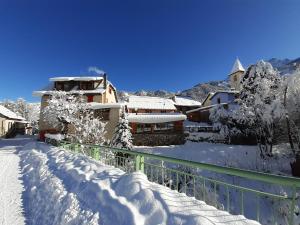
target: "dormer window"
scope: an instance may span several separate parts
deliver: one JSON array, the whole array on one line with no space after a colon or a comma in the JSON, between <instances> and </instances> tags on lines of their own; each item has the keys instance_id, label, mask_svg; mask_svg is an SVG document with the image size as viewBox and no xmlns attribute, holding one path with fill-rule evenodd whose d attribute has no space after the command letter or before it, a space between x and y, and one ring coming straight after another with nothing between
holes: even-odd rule
<instances>
[{"instance_id":1,"label":"dormer window","mask_svg":"<svg viewBox=\"0 0 300 225\"><path fill-rule=\"evenodd\" d=\"M80 82L80 90L93 90L93 82Z\"/></svg>"}]
</instances>

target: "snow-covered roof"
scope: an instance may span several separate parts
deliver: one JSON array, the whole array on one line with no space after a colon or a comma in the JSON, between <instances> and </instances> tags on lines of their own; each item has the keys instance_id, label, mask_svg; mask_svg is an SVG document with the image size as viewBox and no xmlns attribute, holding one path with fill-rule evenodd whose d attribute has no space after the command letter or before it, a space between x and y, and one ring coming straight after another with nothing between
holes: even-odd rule
<instances>
[{"instance_id":1,"label":"snow-covered roof","mask_svg":"<svg viewBox=\"0 0 300 225\"><path fill-rule=\"evenodd\" d=\"M245 70L241 63L239 59L237 58L235 61L234 65L233 66L230 74L232 74L239 71L243 71L244 73Z\"/></svg>"},{"instance_id":2,"label":"snow-covered roof","mask_svg":"<svg viewBox=\"0 0 300 225\"><path fill-rule=\"evenodd\" d=\"M26 120L23 117L19 116L15 113L5 107L1 105L0 106L0 114L10 119L17 120Z\"/></svg>"},{"instance_id":3,"label":"snow-covered roof","mask_svg":"<svg viewBox=\"0 0 300 225\"><path fill-rule=\"evenodd\" d=\"M179 113L172 113L150 114L141 114L129 113L128 116L128 120L129 122L140 123L164 123L178 121L186 120L187 116Z\"/></svg>"},{"instance_id":4,"label":"snow-covered roof","mask_svg":"<svg viewBox=\"0 0 300 225\"><path fill-rule=\"evenodd\" d=\"M104 78L102 77L53 77L55 78L50 78L50 84L46 86L46 87L39 91L34 91L32 95L36 97L41 97L44 95L50 95L56 92L54 86L54 82L59 81L94 81L101 80ZM105 92L103 81L96 89L90 90L79 90L79 88L80 87L76 86L70 91L66 91L70 94L101 94ZM116 89L110 81L107 81L107 84L111 86L115 91Z\"/></svg>"},{"instance_id":5,"label":"snow-covered roof","mask_svg":"<svg viewBox=\"0 0 300 225\"><path fill-rule=\"evenodd\" d=\"M185 97L181 97L175 96L174 99L175 105L182 106L201 106L201 102L199 102L195 100L194 100L191 98Z\"/></svg>"},{"instance_id":6,"label":"snow-covered roof","mask_svg":"<svg viewBox=\"0 0 300 225\"><path fill-rule=\"evenodd\" d=\"M219 103L221 104L208 105L210 106L195 108L197 109L190 110L186 112L187 114L190 113L198 111L206 110L217 106L223 105L227 105L230 103Z\"/></svg>"},{"instance_id":7,"label":"snow-covered roof","mask_svg":"<svg viewBox=\"0 0 300 225\"><path fill-rule=\"evenodd\" d=\"M105 92L105 89L101 88L96 88L98 89L90 90L73 90L66 92L69 94L101 94ZM44 95L53 95L51 94L58 92L54 90L51 90L47 91L43 90L41 91L35 91L33 92L33 96L38 97L40 97Z\"/></svg>"},{"instance_id":8,"label":"snow-covered roof","mask_svg":"<svg viewBox=\"0 0 300 225\"><path fill-rule=\"evenodd\" d=\"M171 110L176 110L176 106L175 108L174 103L171 99L162 98L158 97L140 96L129 96L128 100L127 107L131 109L152 109Z\"/></svg>"},{"instance_id":9,"label":"snow-covered roof","mask_svg":"<svg viewBox=\"0 0 300 225\"><path fill-rule=\"evenodd\" d=\"M229 91L225 90L220 90L222 91L218 91L212 94L209 98L210 100L214 98L217 94L221 93L234 94L238 94L239 92L240 91L228 90Z\"/></svg>"},{"instance_id":10,"label":"snow-covered roof","mask_svg":"<svg viewBox=\"0 0 300 225\"><path fill-rule=\"evenodd\" d=\"M104 77L88 76L82 76L78 77L55 77L48 79L51 81L55 81L53 82L60 81L93 81L102 80L103 78Z\"/></svg>"},{"instance_id":11,"label":"snow-covered roof","mask_svg":"<svg viewBox=\"0 0 300 225\"><path fill-rule=\"evenodd\" d=\"M98 109L113 108L120 108L124 105L120 103L103 103L91 102L89 103L88 103L91 109Z\"/></svg>"}]
</instances>

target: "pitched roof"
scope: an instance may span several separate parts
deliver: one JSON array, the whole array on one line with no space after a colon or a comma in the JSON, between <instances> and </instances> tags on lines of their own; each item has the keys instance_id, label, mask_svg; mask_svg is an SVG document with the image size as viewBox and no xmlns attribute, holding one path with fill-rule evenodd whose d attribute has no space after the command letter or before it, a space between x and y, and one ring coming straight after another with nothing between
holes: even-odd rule
<instances>
[{"instance_id":1,"label":"pitched roof","mask_svg":"<svg viewBox=\"0 0 300 225\"><path fill-rule=\"evenodd\" d=\"M179 113L161 113L153 114L155 113L147 114L141 114L129 113L128 116L128 120L129 122L138 123L163 123L170 122L181 121L186 120L187 116Z\"/></svg>"},{"instance_id":2,"label":"pitched roof","mask_svg":"<svg viewBox=\"0 0 300 225\"><path fill-rule=\"evenodd\" d=\"M176 106L175 108L174 103L171 99L162 98L158 97L140 96L129 96L128 100L127 107L133 109L152 109L171 110L176 110Z\"/></svg>"},{"instance_id":3,"label":"pitched roof","mask_svg":"<svg viewBox=\"0 0 300 225\"><path fill-rule=\"evenodd\" d=\"M235 61L235 62L230 73L231 74L235 73L236 72L240 71L244 72L245 70L241 63L239 59L237 58Z\"/></svg>"},{"instance_id":4,"label":"pitched roof","mask_svg":"<svg viewBox=\"0 0 300 225\"><path fill-rule=\"evenodd\" d=\"M201 102L199 102L195 100L191 99L193 98L183 97L175 96L174 99L175 105L182 106L201 106Z\"/></svg>"},{"instance_id":5,"label":"pitched roof","mask_svg":"<svg viewBox=\"0 0 300 225\"><path fill-rule=\"evenodd\" d=\"M15 113L5 107L1 105L0 106L0 114L10 119L17 120L26 120L23 117L19 116Z\"/></svg>"}]
</instances>

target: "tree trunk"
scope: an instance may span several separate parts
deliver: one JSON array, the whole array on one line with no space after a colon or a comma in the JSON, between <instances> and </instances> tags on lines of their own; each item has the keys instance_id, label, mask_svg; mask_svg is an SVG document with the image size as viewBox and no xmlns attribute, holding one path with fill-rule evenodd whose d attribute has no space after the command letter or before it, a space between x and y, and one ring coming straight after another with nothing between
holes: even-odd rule
<instances>
[{"instance_id":1,"label":"tree trunk","mask_svg":"<svg viewBox=\"0 0 300 225\"><path fill-rule=\"evenodd\" d=\"M287 101L286 103L287 95L288 86L287 84L284 90L284 103L283 103L285 110L285 116L287 127L288 137L290 145L291 148L295 156L295 149L292 137L291 126L288 112L287 107Z\"/></svg>"}]
</instances>

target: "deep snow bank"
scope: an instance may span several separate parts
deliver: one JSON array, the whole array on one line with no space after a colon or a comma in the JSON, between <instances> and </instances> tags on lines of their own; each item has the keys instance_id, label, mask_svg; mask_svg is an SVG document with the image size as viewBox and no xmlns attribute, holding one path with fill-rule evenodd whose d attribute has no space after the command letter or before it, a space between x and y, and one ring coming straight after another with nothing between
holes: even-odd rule
<instances>
[{"instance_id":1,"label":"deep snow bank","mask_svg":"<svg viewBox=\"0 0 300 225\"><path fill-rule=\"evenodd\" d=\"M255 222L247 220L242 216L234 216L207 205L203 202L190 198L185 195L148 181L145 175L141 173L126 174L121 170L108 166L103 165L89 158L46 145L41 143L34 142L25 146L20 153L21 159L21 165L24 175L25 191L27 214L31 224L106 224L110 225L117 224L173 224L203 224L207 225L212 224L259 224Z\"/></svg>"}]
</instances>

